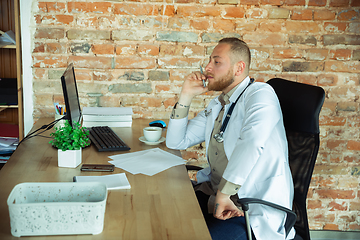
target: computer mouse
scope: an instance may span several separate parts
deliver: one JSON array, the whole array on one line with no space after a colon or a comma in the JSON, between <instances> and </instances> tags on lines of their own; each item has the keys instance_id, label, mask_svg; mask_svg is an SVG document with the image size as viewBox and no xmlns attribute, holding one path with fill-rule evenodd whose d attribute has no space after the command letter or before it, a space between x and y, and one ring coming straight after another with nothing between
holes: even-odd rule
<instances>
[{"instance_id":1,"label":"computer mouse","mask_svg":"<svg viewBox=\"0 0 360 240\"><path fill-rule=\"evenodd\" d=\"M156 120L151 122L150 121L149 126L152 126L164 128L166 127L166 123L164 121L160 120Z\"/></svg>"}]
</instances>

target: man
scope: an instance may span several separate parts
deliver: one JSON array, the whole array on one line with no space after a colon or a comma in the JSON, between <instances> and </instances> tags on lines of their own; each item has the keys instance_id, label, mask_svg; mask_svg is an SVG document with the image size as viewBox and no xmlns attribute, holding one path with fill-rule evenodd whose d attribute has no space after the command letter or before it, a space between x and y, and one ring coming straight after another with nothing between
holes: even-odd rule
<instances>
[{"instance_id":1,"label":"man","mask_svg":"<svg viewBox=\"0 0 360 240\"><path fill-rule=\"evenodd\" d=\"M293 197L293 184L288 162L287 144L280 106L276 95L271 86L265 83L252 83L249 77L250 51L246 43L236 38L225 38L214 48L204 72L193 72L184 81L178 102L175 106L169 123L166 141L167 147L175 149L184 149L205 141L206 147L206 153L210 167L198 172L197 179L196 194L211 235L213 239L246 239L245 229L242 227L243 213L236 205L236 199L246 197L263 199L291 209ZM265 206L256 204L250 206L249 212L251 228L257 240L268 240L285 239L285 232L284 225L286 218L286 214ZM195 118L188 120L188 112L192 99L196 96L207 91L222 91L221 95L213 99L204 111L200 112ZM289 234L288 239L292 239L294 235L294 229ZM204 87L202 80L207 80L208 84ZM233 111L228 112L233 104Z\"/></svg>"}]
</instances>

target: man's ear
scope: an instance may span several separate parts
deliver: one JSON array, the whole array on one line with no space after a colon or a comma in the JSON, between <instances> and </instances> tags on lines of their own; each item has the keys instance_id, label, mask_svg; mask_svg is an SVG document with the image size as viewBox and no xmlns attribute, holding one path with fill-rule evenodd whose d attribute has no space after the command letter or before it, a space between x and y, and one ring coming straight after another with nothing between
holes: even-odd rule
<instances>
[{"instance_id":1,"label":"man's ear","mask_svg":"<svg viewBox=\"0 0 360 240\"><path fill-rule=\"evenodd\" d=\"M235 67L235 76L239 76L242 75L245 70L246 66L245 62L244 61L240 61L236 63L234 67Z\"/></svg>"}]
</instances>

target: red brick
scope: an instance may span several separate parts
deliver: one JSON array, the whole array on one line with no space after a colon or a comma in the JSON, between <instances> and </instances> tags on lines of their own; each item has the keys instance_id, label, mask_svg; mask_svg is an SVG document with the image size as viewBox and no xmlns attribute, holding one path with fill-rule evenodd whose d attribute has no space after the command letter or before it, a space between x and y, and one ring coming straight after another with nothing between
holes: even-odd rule
<instances>
[{"instance_id":1,"label":"red brick","mask_svg":"<svg viewBox=\"0 0 360 240\"><path fill-rule=\"evenodd\" d=\"M287 39L285 35L277 33L263 33L265 34L259 33L253 33L251 34L245 34L243 38L243 40L249 44L253 43L255 44L259 44L262 46L272 45L273 46L282 46L286 45Z\"/></svg>"},{"instance_id":2,"label":"red brick","mask_svg":"<svg viewBox=\"0 0 360 240\"><path fill-rule=\"evenodd\" d=\"M33 56L33 67L52 68L65 68L67 65L67 57L61 56Z\"/></svg>"},{"instance_id":3,"label":"red brick","mask_svg":"<svg viewBox=\"0 0 360 240\"><path fill-rule=\"evenodd\" d=\"M292 11L291 19L294 20L312 20L313 18L313 10L309 9L297 9Z\"/></svg>"},{"instance_id":4,"label":"red brick","mask_svg":"<svg viewBox=\"0 0 360 240\"><path fill-rule=\"evenodd\" d=\"M326 59L327 59L328 53L328 49L308 49L310 50L306 50L306 60L315 61L322 61Z\"/></svg>"},{"instance_id":5,"label":"red brick","mask_svg":"<svg viewBox=\"0 0 360 240\"><path fill-rule=\"evenodd\" d=\"M360 151L360 141L358 141L350 140L349 142L348 140L347 149L349 150Z\"/></svg>"},{"instance_id":6,"label":"red brick","mask_svg":"<svg viewBox=\"0 0 360 240\"><path fill-rule=\"evenodd\" d=\"M235 7L227 7L224 9L225 11L224 17L235 18L243 18L245 15L245 11L243 7L239 7L237 6Z\"/></svg>"},{"instance_id":7,"label":"red brick","mask_svg":"<svg viewBox=\"0 0 360 240\"><path fill-rule=\"evenodd\" d=\"M37 68L34 68L33 71L33 75L35 79L43 79L47 77L47 70L40 68L41 69Z\"/></svg>"},{"instance_id":8,"label":"red brick","mask_svg":"<svg viewBox=\"0 0 360 240\"><path fill-rule=\"evenodd\" d=\"M214 19L213 23L213 27L218 30L229 31L234 31L236 26L234 21L226 19Z\"/></svg>"},{"instance_id":9,"label":"red brick","mask_svg":"<svg viewBox=\"0 0 360 240\"><path fill-rule=\"evenodd\" d=\"M77 20L77 25L83 27L93 27L97 26L98 20L98 18L94 16L95 17L83 16L82 17L78 17Z\"/></svg>"},{"instance_id":10,"label":"red brick","mask_svg":"<svg viewBox=\"0 0 360 240\"><path fill-rule=\"evenodd\" d=\"M261 4L264 5L274 5L279 6L283 5L283 2L285 1L281 0L261 0Z\"/></svg>"},{"instance_id":11,"label":"red brick","mask_svg":"<svg viewBox=\"0 0 360 240\"><path fill-rule=\"evenodd\" d=\"M320 209L324 206L322 206L322 202L319 200L308 200L307 207L307 209Z\"/></svg>"},{"instance_id":12,"label":"red brick","mask_svg":"<svg viewBox=\"0 0 360 240\"><path fill-rule=\"evenodd\" d=\"M140 105L143 107L161 107L162 105L162 98L156 97L141 97L140 100Z\"/></svg>"},{"instance_id":13,"label":"red brick","mask_svg":"<svg viewBox=\"0 0 360 240\"><path fill-rule=\"evenodd\" d=\"M34 37L35 35L35 38L55 39L60 40L58 39L63 39L65 36L65 30L62 28L37 28Z\"/></svg>"},{"instance_id":14,"label":"red brick","mask_svg":"<svg viewBox=\"0 0 360 240\"><path fill-rule=\"evenodd\" d=\"M139 16L143 15L148 16L153 16L158 15L159 11L159 10L157 5L147 4L130 3L126 2L128 3L118 3L114 4L114 12L115 14L124 15L132 15Z\"/></svg>"},{"instance_id":15,"label":"red brick","mask_svg":"<svg viewBox=\"0 0 360 240\"><path fill-rule=\"evenodd\" d=\"M114 54L115 50L115 48L113 44L93 44L92 47L92 52L95 54Z\"/></svg>"},{"instance_id":16,"label":"red brick","mask_svg":"<svg viewBox=\"0 0 360 240\"><path fill-rule=\"evenodd\" d=\"M360 158L360 155L354 154L355 155L348 156L344 156L344 162L351 163L357 163Z\"/></svg>"},{"instance_id":17,"label":"red brick","mask_svg":"<svg viewBox=\"0 0 360 240\"><path fill-rule=\"evenodd\" d=\"M178 6L177 11L177 15L185 17L190 17L188 16L197 17L216 17L220 15L221 13L221 8L216 6L211 6L207 7L201 6Z\"/></svg>"},{"instance_id":18,"label":"red brick","mask_svg":"<svg viewBox=\"0 0 360 240\"><path fill-rule=\"evenodd\" d=\"M42 16L37 14L35 16L34 14L35 23L37 24L41 24L42 20Z\"/></svg>"},{"instance_id":19,"label":"red brick","mask_svg":"<svg viewBox=\"0 0 360 240\"><path fill-rule=\"evenodd\" d=\"M305 0L285 0L284 3L285 1L285 5L292 6L305 6Z\"/></svg>"},{"instance_id":20,"label":"red brick","mask_svg":"<svg viewBox=\"0 0 360 240\"><path fill-rule=\"evenodd\" d=\"M66 43L46 43L46 51L47 53L58 54L63 54L67 53L67 47Z\"/></svg>"},{"instance_id":21,"label":"red brick","mask_svg":"<svg viewBox=\"0 0 360 240\"><path fill-rule=\"evenodd\" d=\"M56 18L57 23L65 25L70 25L74 20L74 16L70 15L66 15L64 14L62 15L55 15L55 20Z\"/></svg>"},{"instance_id":22,"label":"red brick","mask_svg":"<svg viewBox=\"0 0 360 240\"><path fill-rule=\"evenodd\" d=\"M236 23L236 30L239 31L244 32L244 31L248 32L252 32L256 30L258 24L252 21L248 22L249 21L244 21L238 20Z\"/></svg>"},{"instance_id":23,"label":"red brick","mask_svg":"<svg viewBox=\"0 0 360 240\"><path fill-rule=\"evenodd\" d=\"M347 203L345 202L343 202L340 204L336 202L333 201L329 203L329 209L330 207L329 211L346 211L348 210Z\"/></svg>"},{"instance_id":24,"label":"red brick","mask_svg":"<svg viewBox=\"0 0 360 240\"><path fill-rule=\"evenodd\" d=\"M317 76L318 80L317 79L318 86L333 86L337 85L338 80L338 76L334 74L321 74Z\"/></svg>"},{"instance_id":25,"label":"red brick","mask_svg":"<svg viewBox=\"0 0 360 240\"><path fill-rule=\"evenodd\" d=\"M198 1L194 0L174 0L175 3L195 3Z\"/></svg>"},{"instance_id":26,"label":"red brick","mask_svg":"<svg viewBox=\"0 0 360 240\"><path fill-rule=\"evenodd\" d=\"M210 26L210 24L208 20L204 19L191 19L190 22L190 26L197 30L207 30Z\"/></svg>"},{"instance_id":27,"label":"red brick","mask_svg":"<svg viewBox=\"0 0 360 240\"><path fill-rule=\"evenodd\" d=\"M313 177L312 181L313 180L314 180L314 184L320 187L321 188L328 188L335 187L336 181L337 180L332 177L324 177L321 176L317 177ZM321 166L323 166L322 164Z\"/></svg>"},{"instance_id":28,"label":"red brick","mask_svg":"<svg viewBox=\"0 0 360 240\"><path fill-rule=\"evenodd\" d=\"M317 77L314 75L299 75L298 77L298 81L299 83L303 83L316 86L317 84Z\"/></svg>"},{"instance_id":29,"label":"red brick","mask_svg":"<svg viewBox=\"0 0 360 240\"><path fill-rule=\"evenodd\" d=\"M309 1L308 5L311 6L325 6L326 4L326 0L309 0Z\"/></svg>"},{"instance_id":30,"label":"red brick","mask_svg":"<svg viewBox=\"0 0 360 240\"><path fill-rule=\"evenodd\" d=\"M103 96L99 97L99 107L120 107L120 97L112 95L113 96Z\"/></svg>"},{"instance_id":31,"label":"red brick","mask_svg":"<svg viewBox=\"0 0 360 240\"><path fill-rule=\"evenodd\" d=\"M339 226L336 224L335 224L328 223L324 224L323 230L335 230L333 231L339 230Z\"/></svg>"},{"instance_id":32,"label":"red brick","mask_svg":"<svg viewBox=\"0 0 360 240\"><path fill-rule=\"evenodd\" d=\"M335 20L336 16L336 13L332 11L328 10L315 10L314 13L314 18L315 22L317 20Z\"/></svg>"},{"instance_id":33,"label":"red brick","mask_svg":"<svg viewBox=\"0 0 360 240\"><path fill-rule=\"evenodd\" d=\"M241 4L246 5L259 5L259 1L261 0L241 0Z\"/></svg>"},{"instance_id":34,"label":"red brick","mask_svg":"<svg viewBox=\"0 0 360 240\"><path fill-rule=\"evenodd\" d=\"M120 45L116 46L116 54L119 55L131 55L136 53L137 46L136 45L132 45L128 44L130 45Z\"/></svg>"},{"instance_id":35,"label":"red brick","mask_svg":"<svg viewBox=\"0 0 360 240\"><path fill-rule=\"evenodd\" d=\"M139 45L137 51L139 54L144 55L148 55L155 56L159 55L159 46L157 45L149 45L151 44L145 45L145 44L143 45Z\"/></svg>"},{"instance_id":36,"label":"red brick","mask_svg":"<svg viewBox=\"0 0 360 240\"><path fill-rule=\"evenodd\" d=\"M329 57L330 59L337 60L342 60L342 61L346 60L350 60L351 58L352 50L348 49L333 49L335 50L330 50Z\"/></svg>"},{"instance_id":37,"label":"red brick","mask_svg":"<svg viewBox=\"0 0 360 240\"><path fill-rule=\"evenodd\" d=\"M38 5L38 7L41 13L42 12L48 13L55 12L61 12L65 10L65 3L59 2L39 2Z\"/></svg>"},{"instance_id":38,"label":"red brick","mask_svg":"<svg viewBox=\"0 0 360 240\"><path fill-rule=\"evenodd\" d=\"M87 69L76 69L75 72L76 80L88 80L86 81L92 80L92 71Z\"/></svg>"},{"instance_id":39,"label":"red brick","mask_svg":"<svg viewBox=\"0 0 360 240\"><path fill-rule=\"evenodd\" d=\"M337 20L344 21L352 21L356 19L360 19L359 18L357 11L348 9L349 10L345 10L339 13L338 14L337 18L339 19Z\"/></svg>"},{"instance_id":40,"label":"red brick","mask_svg":"<svg viewBox=\"0 0 360 240\"><path fill-rule=\"evenodd\" d=\"M155 89L157 93L165 92L169 92L170 91L170 87L167 83L166 85L156 85Z\"/></svg>"},{"instance_id":41,"label":"red brick","mask_svg":"<svg viewBox=\"0 0 360 240\"><path fill-rule=\"evenodd\" d=\"M198 67L201 63L201 59L195 58L186 58L178 57L180 58L175 57L173 58L164 58L158 59L158 62L159 68L175 68L173 67L181 68Z\"/></svg>"},{"instance_id":42,"label":"red brick","mask_svg":"<svg viewBox=\"0 0 360 240\"><path fill-rule=\"evenodd\" d=\"M176 98L171 97L173 98L168 98L164 100L163 104L166 109L172 109L175 104L177 100L174 99Z\"/></svg>"},{"instance_id":43,"label":"red brick","mask_svg":"<svg viewBox=\"0 0 360 240\"><path fill-rule=\"evenodd\" d=\"M320 125L333 126L344 126L346 122L346 118L342 117L330 116L320 116L319 123L320 121Z\"/></svg>"},{"instance_id":44,"label":"red brick","mask_svg":"<svg viewBox=\"0 0 360 240\"><path fill-rule=\"evenodd\" d=\"M173 17L175 14L175 9L174 5L163 5L161 11L161 15L166 16Z\"/></svg>"},{"instance_id":45,"label":"red brick","mask_svg":"<svg viewBox=\"0 0 360 240\"><path fill-rule=\"evenodd\" d=\"M353 222L349 224L349 230L356 231L360 231L360 224L356 223L357 222Z\"/></svg>"},{"instance_id":46,"label":"red brick","mask_svg":"<svg viewBox=\"0 0 360 240\"><path fill-rule=\"evenodd\" d=\"M315 22L311 22L295 21L290 21L285 23L286 31L290 33L307 33L305 34L313 33L317 33L321 30L320 29L319 25Z\"/></svg>"},{"instance_id":47,"label":"red brick","mask_svg":"<svg viewBox=\"0 0 360 240\"><path fill-rule=\"evenodd\" d=\"M247 18L262 19L266 18L268 13L265 9L257 8L252 8L247 10L245 15L246 17Z\"/></svg>"},{"instance_id":48,"label":"red brick","mask_svg":"<svg viewBox=\"0 0 360 240\"><path fill-rule=\"evenodd\" d=\"M353 199L355 198L355 194L354 191L350 190L345 190L327 189L318 189L314 191L319 195L320 198L333 199Z\"/></svg>"},{"instance_id":49,"label":"red brick","mask_svg":"<svg viewBox=\"0 0 360 240\"><path fill-rule=\"evenodd\" d=\"M152 69L156 67L156 62L154 58L144 57L123 57L119 58L116 58L115 61L115 68L120 69Z\"/></svg>"},{"instance_id":50,"label":"red brick","mask_svg":"<svg viewBox=\"0 0 360 240\"><path fill-rule=\"evenodd\" d=\"M289 49L274 49L274 58L286 59L297 58L302 58L303 54L304 56L303 50L299 49L287 48Z\"/></svg>"},{"instance_id":51,"label":"red brick","mask_svg":"<svg viewBox=\"0 0 360 240\"><path fill-rule=\"evenodd\" d=\"M178 56L182 55L182 46L180 45L176 45L162 44L160 47L160 56Z\"/></svg>"},{"instance_id":52,"label":"red brick","mask_svg":"<svg viewBox=\"0 0 360 240\"><path fill-rule=\"evenodd\" d=\"M352 1L351 2L351 7L360 7L360 1L354 0Z\"/></svg>"},{"instance_id":53,"label":"red brick","mask_svg":"<svg viewBox=\"0 0 360 240\"><path fill-rule=\"evenodd\" d=\"M108 71L94 71L92 74L92 79L95 81L110 81L112 78L112 74Z\"/></svg>"},{"instance_id":54,"label":"red brick","mask_svg":"<svg viewBox=\"0 0 360 240\"><path fill-rule=\"evenodd\" d=\"M327 32L332 33L340 33L345 32L348 26L348 23L344 22L325 22L324 24L324 28Z\"/></svg>"},{"instance_id":55,"label":"red brick","mask_svg":"<svg viewBox=\"0 0 360 240\"><path fill-rule=\"evenodd\" d=\"M326 61L325 64L325 71L328 72L346 72L350 73L351 72L356 73L360 72L360 62L358 61L349 61L345 62L341 61Z\"/></svg>"},{"instance_id":56,"label":"red brick","mask_svg":"<svg viewBox=\"0 0 360 240\"><path fill-rule=\"evenodd\" d=\"M205 50L204 46L192 45L184 45L182 46L183 52L182 50L184 56L204 56L205 52Z\"/></svg>"},{"instance_id":57,"label":"red brick","mask_svg":"<svg viewBox=\"0 0 360 240\"><path fill-rule=\"evenodd\" d=\"M352 201L354 202L350 202L349 210L352 211L360 211L360 201Z\"/></svg>"},{"instance_id":58,"label":"red brick","mask_svg":"<svg viewBox=\"0 0 360 240\"><path fill-rule=\"evenodd\" d=\"M112 63L112 58L110 57L102 57L84 56L70 56L69 58L69 62L73 62L74 64L75 70L76 68L80 68L107 69L111 69Z\"/></svg>"},{"instance_id":59,"label":"red brick","mask_svg":"<svg viewBox=\"0 0 360 240\"><path fill-rule=\"evenodd\" d=\"M44 53L45 51L45 44L41 42L35 42L35 47L34 45L33 53Z\"/></svg>"},{"instance_id":60,"label":"red brick","mask_svg":"<svg viewBox=\"0 0 360 240\"><path fill-rule=\"evenodd\" d=\"M277 21L266 21L268 22L264 22L260 23L259 28L259 30L265 31L274 32L276 33L281 32L282 28L282 24L284 23Z\"/></svg>"},{"instance_id":61,"label":"red brick","mask_svg":"<svg viewBox=\"0 0 360 240\"><path fill-rule=\"evenodd\" d=\"M78 12L83 12L88 13L86 12L101 13L110 13L111 11L111 3L109 2L69 2L68 5L68 11L71 12L77 13Z\"/></svg>"},{"instance_id":62,"label":"red brick","mask_svg":"<svg viewBox=\"0 0 360 240\"><path fill-rule=\"evenodd\" d=\"M329 5L331 7L348 7L349 5L350 0L330 0ZM356 1L355 2L358 0L352 0L352 2Z\"/></svg>"}]
</instances>

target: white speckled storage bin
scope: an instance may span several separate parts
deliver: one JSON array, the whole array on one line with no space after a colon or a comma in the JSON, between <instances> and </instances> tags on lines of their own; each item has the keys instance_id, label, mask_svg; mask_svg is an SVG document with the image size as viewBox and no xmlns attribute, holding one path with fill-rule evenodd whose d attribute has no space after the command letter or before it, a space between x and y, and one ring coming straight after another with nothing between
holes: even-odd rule
<instances>
[{"instance_id":1,"label":"white speckled storage bin","mask_svg":"<svg viewBox=\"0 0 360 240\"><path fill-rule=\"evenodd\" d=\"M22 236L45 235L93 234L100 234L103 230L104 218L107 196L107 189L105 184L99 183L70 183L22 183L15 186L9 196L7 202L9 209L11 228L12 235L18 237Z\"/></svg>"}]
</instances>

